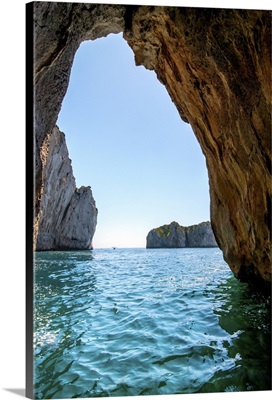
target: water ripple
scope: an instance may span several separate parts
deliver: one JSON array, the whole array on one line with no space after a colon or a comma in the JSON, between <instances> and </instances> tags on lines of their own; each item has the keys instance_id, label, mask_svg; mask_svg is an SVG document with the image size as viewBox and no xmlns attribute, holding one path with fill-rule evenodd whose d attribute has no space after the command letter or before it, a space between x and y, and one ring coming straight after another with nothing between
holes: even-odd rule
<instances>
[{"instance_id":1,"label":"water ripple","mask_svg":"<svg viewBox=\"0 0 272 400\"><path fill-rule=\"evenodd\" d=\"M35 267L35 333L34 337L35 351L35 398L97 397L146 395L224 391L269 390L271 385L270 364L271 345L270 340L270 301L259 294L253 294L248 286L240 283L233 278L218 249L119 249L71 252L42 252L36 254Z\"/></svg>"}]
</instances>

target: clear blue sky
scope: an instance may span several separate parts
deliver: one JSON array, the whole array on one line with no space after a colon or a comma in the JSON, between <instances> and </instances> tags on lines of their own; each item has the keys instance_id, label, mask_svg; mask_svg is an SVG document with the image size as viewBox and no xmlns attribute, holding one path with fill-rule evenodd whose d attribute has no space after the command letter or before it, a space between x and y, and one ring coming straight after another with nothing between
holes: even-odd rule
<instances>
[{"instance_id":1,"label":"clear blue sky","mask_svg":"<svg viewBox=\"0 0 272 400\"><path fill-rule=\"evenodd\" d=\"M82 43L75 57L69 87L63 103L57 124L65 134L77 186L91 186L98 210L98 223L93 241L94 247L145 247L147 233L155 227L175 221L185 226L210 220L208 180L205 159L190 126L182 121L164 86L157 80L155 72L146 70L143 66L135 67L133 52L123 38L121 33L97 40Z\"/></svg>"}]
</instances>

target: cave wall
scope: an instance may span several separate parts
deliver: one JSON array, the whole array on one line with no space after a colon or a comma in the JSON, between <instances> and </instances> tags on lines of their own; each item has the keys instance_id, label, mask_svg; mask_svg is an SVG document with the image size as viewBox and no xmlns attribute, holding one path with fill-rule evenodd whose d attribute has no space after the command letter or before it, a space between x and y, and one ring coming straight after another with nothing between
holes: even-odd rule
<instances>
[{"instance_id":1,"label":"cave wall","mask_svg":"<svg viewBox=\"0 0 272 400\"><path fill-rule=\"evenodd\" d=\"M140 7L132 18L131 29L125 32L125 36L134 51L136 64L141 64L156 71L158 78L166 87L182 118L190 123L200 144L206 159L209 177L211 204L211 220L214 232L226 260L237 277L243 280L263 280L271 282L271 250L270 245L271 215L270 211L271 185L271 13L259 11L210 9L170 8L165 9L148 7L148 11Z\"/></svg>"},{"instance_id":2,"label":"cave wall","mask_svg":"<svg viewBox=\"0 0 272 400\"><path fill-rule=\"evenodd\" d=\"M34 133L36 142L35 155L36 206L35 211L35 240L38 231L43 175L40 150L46 137L50 135L55 125L68 84L73 58L82 40L93 40L111 33L123 32L124 37L134 52L136 65L142 65L155 71L159 80L165 85L183 120L190 123L206 158L209 177L211 205L211 221L217 242L234 274L241 280L265 283L271 282L271 122L271 11L266 11L172 7L107 5L99 5L82 3L58 3L36 2L34 6L35 63L34 67L35 113Z\"/></svg>"}]
</instances>

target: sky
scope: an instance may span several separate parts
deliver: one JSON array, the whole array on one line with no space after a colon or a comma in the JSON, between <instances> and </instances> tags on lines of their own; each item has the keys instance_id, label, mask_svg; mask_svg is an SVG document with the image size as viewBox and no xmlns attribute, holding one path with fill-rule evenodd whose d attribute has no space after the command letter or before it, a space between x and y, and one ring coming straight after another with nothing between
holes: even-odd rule
<instances>
[{"instance_id":1,"label":"sky","mask_svg":"<svg viewBox=\"0 0 272 400\"><path fill-rule=\"evenodd\" d=\"M154 71L150 71L141 66L135 67L134 54L121 34L110 34L105 38L83 42L76 54L72 69L69 85L57 123L60 129L65 135L77 187L84 186L91 186L98 211L98 220L93 242L94 248L113 247L146 247L146 235L153 228L176 221L181 225L186 226L210 220L209 192L207 171L204 156L189 124L182 121L166 89L158 80Z\"/></svg>"}]
</instances>

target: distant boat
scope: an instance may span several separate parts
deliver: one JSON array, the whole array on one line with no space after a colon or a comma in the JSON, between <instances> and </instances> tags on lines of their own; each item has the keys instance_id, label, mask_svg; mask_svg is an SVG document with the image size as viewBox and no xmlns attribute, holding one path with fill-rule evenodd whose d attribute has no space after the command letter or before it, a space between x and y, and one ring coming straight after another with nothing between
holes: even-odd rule
<instances>
[{"instance_id":1,"label":"distant boat","mask_svg":"<svg viewBox=\"0 0 272 400\"><path fill-rule=\"evenodd\" d=\"M112 247L113 250L117 249L115 248L117 247Z\"/></svg>"}]
</instances>

